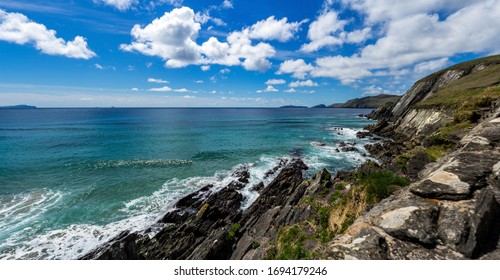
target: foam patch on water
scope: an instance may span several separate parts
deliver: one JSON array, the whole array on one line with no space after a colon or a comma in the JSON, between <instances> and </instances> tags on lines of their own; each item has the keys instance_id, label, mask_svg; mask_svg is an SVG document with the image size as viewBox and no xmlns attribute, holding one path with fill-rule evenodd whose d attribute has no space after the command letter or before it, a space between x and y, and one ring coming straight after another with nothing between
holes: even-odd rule
<instances>
[{"instance_id":1,"label":"foam patch on water","mask_svg":"<svg viewBox=\"0 0 500 280\"><path fill-rule=\"evenodd\" d=\"M13 231L29 223L47 211L51 207L58 203L58 201L63 197L61 193L45 189L41 189L33 192L1 197L0 200L0 227L3 233Z\"/></svg>"},{"instance_id":2,"label":"foam patch on water","mask_svg":"<svg viewBox=\"0 0 500 280\"><path fill-rule=\"evenodd\" d=\"M191 164L194 163L190 160L176 159L161 159L143 160L139 160L136 159L132 160L120 160L102 161L94 165L94 168L98 169L105 168L113 168L130 167L134 168L149 167L162 167L175 166Z\"/></svg>"},{"instance_id":3,"label":"foam patch on water","mask_svg":"<svg viewBox=\"0 0 500 280\"><path fill-rule=\"evenodd\" d=\"M25 239L23 230L15 234L6 240L0 247L0 259L74 259L108 241L124 230L139 231L145 229L155 221L152 216L146 215L139 215L103 226L83 224L72 225L65 229L53 230L35 237L20 244L20 240Z\"/></svg>"}]
</instances>

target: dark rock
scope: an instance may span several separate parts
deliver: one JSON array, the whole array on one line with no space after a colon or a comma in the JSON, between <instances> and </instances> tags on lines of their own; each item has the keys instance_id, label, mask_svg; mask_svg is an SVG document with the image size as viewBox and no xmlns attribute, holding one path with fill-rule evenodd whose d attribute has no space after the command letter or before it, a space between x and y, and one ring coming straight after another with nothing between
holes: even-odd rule
<instances>
[{"instance_id":1,"label":"dark rock","mask_svg":"<svg viewBox=\"0 0 500 280\"><path fill-rule=\"evenodd\" d=\"M356 137L360 139L362 139L373 136L373 134L371 132L367 131L360 131L356 133Z\"/></svg>"},{"instance_id":2,"label":"dark rock","mask_svg":"<svg viewBox=\"0 0 500 280\"><path fill-rule=\"evenodd\" d=\"M267 178L273 175L279 170L283 168L289 162L288 159L282 158L279 161L278 165L269 170L264 174L264 178Z\"/></svg>"},{"instance_id":3,"label":"dark rock","mask_svg":"<svg viewBox=\"0 0 500 280\"><path fill-rule=\"evenodd\" d=\"M345 147L341 148L341 151L344 152L358 152L359 150L357 148L353 147Z\"/></svg>"},{"instance_id":4,"label":"dark rock","mask_svg":"<svg viewBox=\"0 0 500 280\"><path fill-rule=\"evenodd\" d=\"M253 186L251 190L259 192L265 187L263 183L264 182L260 182L260 183Z\"/></svg>"},{"instance_id":5,"label":"dark rock","mask_svg":"<svg viewBox=\"0 0 500 280\"><path fill-rule=\"evenodd\" d=\"M478 196L475 207L474 215L472 217L471 226L466 243L462 246L458 246L458 250L466 256L470 258L477 258L496 249L499 242L500 234L500 209L500 205L494 193L498 191L489 187L481 192Z\"/></svg>"},{"instance_id":6,"label":"dark rock","mask_svg":"<svg viewBox=\"0 0 500 280\"><path fill-rule=\"evenodd\" d=\"M423 170L426 165L431 162L431 161L427 155L423 152L417 152L414 156L409 159L404 168L405 168L405 172L411 180L417 180L420 171Z\"/></svg>"}]
</instances>

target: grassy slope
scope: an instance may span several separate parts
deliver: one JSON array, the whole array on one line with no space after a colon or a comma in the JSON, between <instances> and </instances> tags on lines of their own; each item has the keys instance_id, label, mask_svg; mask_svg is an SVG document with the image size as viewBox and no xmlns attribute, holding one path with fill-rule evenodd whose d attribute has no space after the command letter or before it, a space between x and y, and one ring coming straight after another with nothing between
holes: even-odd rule
<instances>
[{"instance_id":1,"label":"grassy slope","mask_svg":"<svg viewBox=\"0 0 500 280\"><path fill-rule=\"evenodd\" d=\"M390 102L397 102L401 96L391 95L386 95L382 94L382 95L366 97L362 98L358 98L350 100L344 103L338 103L330 105L329 107L334 108L376 108Z\"/></svg>"}]
</instances>

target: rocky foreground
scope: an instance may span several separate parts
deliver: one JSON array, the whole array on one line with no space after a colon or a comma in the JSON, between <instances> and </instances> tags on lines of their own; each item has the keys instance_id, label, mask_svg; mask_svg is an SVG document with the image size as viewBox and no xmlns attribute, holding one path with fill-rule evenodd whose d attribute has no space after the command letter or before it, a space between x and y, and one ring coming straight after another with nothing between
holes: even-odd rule
<instances>
[{"instance_id":1,"label":"rocky foreground","mask_svg":"<svg viewBox=\"0 0 500 280\"><path fill-rule=\"evenodd\" d=\"M104 245L85 255L83 259L500 259L500 55L460 64L438 72L419 81L396 103L381 107L370 115L379 120L378 124L368 128L370 132L359 133L358 138L388 136L393 140L365 147L371 154L379 159L379 164L369 162L350 172L340 172L334 176L324 169L311 178L302 178L306 167L300 159L285 160L267 174L276 178L266 186L262 183L254 187L261 195L247 210L240 210L244 197L237 191L248 183L248 169L237 170L234 175L237 179L217 192L209 185L177 202L174 210L168 213L147 231L140 233L124 232Z\"/></svg>"}]
</instances>

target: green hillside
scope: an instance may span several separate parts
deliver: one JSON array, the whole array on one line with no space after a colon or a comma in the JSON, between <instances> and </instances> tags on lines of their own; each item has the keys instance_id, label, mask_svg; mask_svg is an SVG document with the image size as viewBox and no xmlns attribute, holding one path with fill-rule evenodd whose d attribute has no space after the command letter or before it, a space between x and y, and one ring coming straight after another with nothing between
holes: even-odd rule
<instances>
[{"instance_id":1,"label":"green hillside","mask_svg":"<svg viewBox=\"0 0 500 280\"><path fill-rule=\"evenodd\" d=\"M381 106L387 103L395 103L399 100L401 96L393 95L381 94L381 95L365 97L363 98L358 98L350 100L344 103L336 103L329 106L331 108L376 108Z\"/></svg>"}]
</instances>

